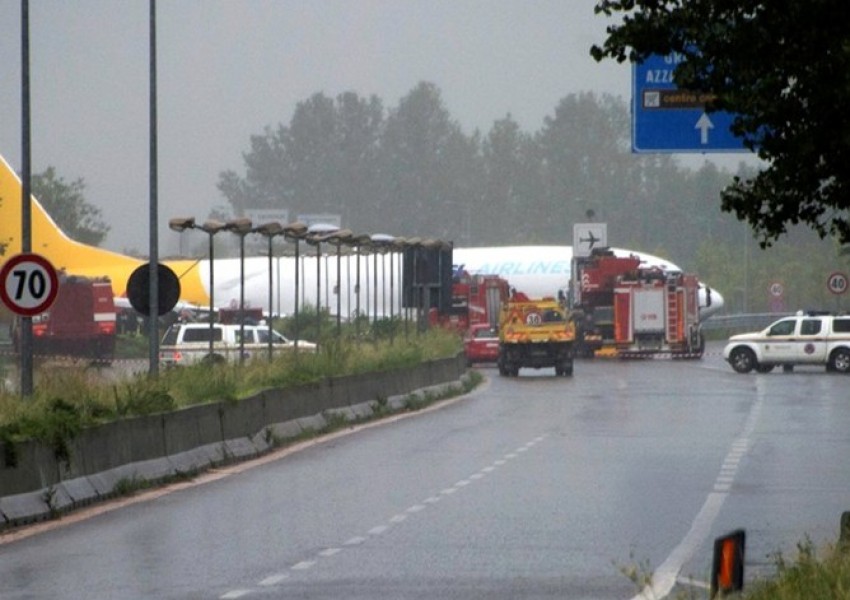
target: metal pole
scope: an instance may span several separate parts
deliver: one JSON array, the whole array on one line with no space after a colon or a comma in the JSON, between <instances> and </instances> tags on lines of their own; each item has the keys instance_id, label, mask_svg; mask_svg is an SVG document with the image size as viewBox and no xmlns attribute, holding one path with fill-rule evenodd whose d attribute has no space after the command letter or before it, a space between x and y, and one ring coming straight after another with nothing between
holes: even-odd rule
<instances>
[{"instance_id":1,"label":"metal pole","mask_svg":"<svg viewBox=\"0 0 850 600\"><path fill-rule=\"evenodd\" d=\"M31 136L29 58L29 5L27 0L22 0L21 12L22 80L22 244L22 253L31 253ZM32 395L34 386L33 381L33 350L32 317L24 315L21 319L21 344L20 361L21 397L25 398Z\"/></svg>"},{"instance_id":2,"label":"metal pole","mask_svg":"<svg viewBox=\"0 0 850 600\"><path fill-rule=\"evenodd\" d=\"M268 234L268 283L269 287L268 294L268 359L270 363L272 361L273 353L272 335L273 331L273 318L272 314L273 294L273 254L272 256L273 247L272 242L273 236Z\"/></svg>"},{"instance_id":3,"label":"metal pole","mask_svg":"<svg viewBox=\"0 0 850 600\"><path fill-rule=\"evenodd\" d=\"M341 336L341 263L341 243L338 239L337 244L337 281L336 286L337 302L336 333L338 340Z\"/></svg>"},{"instance_id":4,"label":"metal pole","mask_svg":"<svg viewBox=\"0 0 850 600\"><path fill-rule=\"evenodd\" d=\"M299 248L300 246L298 238L295 241L295 290L294 309L295 327L294 331L295 338L294 342L296 355L298 350L299 336L299 298L300 276L300 263Z\"/></svg>"},{"instance_id":5,"label":"metal pole","mask_svg":"<svg viewBox=\"0 0 850 600\"><path fill-rule=\"evenodd\" d=\"M357 246L356 259L355 294L356 309L355 312L355 330L356 336L359 340L360 330L360 288L361 258L361 245L359 242Z\"/></svg>"},{"instance_id":6,"label":"metal pole","mask_svg":"<svg viewBox=\"0 0 850 600\"><path fill-rule=\"evenodd\" d=\"M239 359L240 363L244 363L244 330L245 316L244 311L245 307L244 294L245 290L244 279L244 247L245 235L244 231L239 233L240 243L240 300L239 305L240 327L240 335L239 350L240 354Z\"/></svg>"},{"instance_id":7,"label":"metal pole","mask_svg":"<svg viewBox=\"0 0 850 600\"><path fill-rule=\"evenodd\" d=\"M150 0L150 140L149 159L150 167L149 247L149 278L150 282L149 299L150 312L149 321L149 374L153 376L158 375L158 349L159 345L158 332L159 302L158 269L158 200L157 196L158 184L157 155L157 105L156 101L157 87L156 52L156 0Z\"/></svg>"},{"instance_id":8,"label":"metal pole","mask_svg":"<svg viewBox=\"0 0 850 600\"><path fill-rule=\"evenodd\" d=\"M317 241L316 260L316 282L317 289L316 298L316 309L317 313L316 320L316 342L319 344L321 327L321 242Z\"/></svg>"},{"instance_id":9,"label":"metal pole","mask_svg":"<svg viewBox=\"0 0 850 600\"><path fill-rule=\"evenodd\" d=\"M209 236L209 284L210 288L209 319L209 360L212 361L214 352L214 336L215 312L214 293L215 289L214 276L214 232L207 232Z\"/></svg>"}]
</instances>

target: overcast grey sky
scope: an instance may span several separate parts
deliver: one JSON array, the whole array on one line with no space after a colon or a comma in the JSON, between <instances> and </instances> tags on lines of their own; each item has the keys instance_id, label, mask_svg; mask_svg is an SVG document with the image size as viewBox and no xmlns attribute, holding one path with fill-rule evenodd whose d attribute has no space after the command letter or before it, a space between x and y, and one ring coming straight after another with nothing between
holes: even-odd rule
<instances>
[{"instance_id":1,"label":"overcast grey sky","mask_svg":"<svg viewBox=\"0 0 850 600\"><path fill-rule=\"evenodd\" d=\"M593 0L161 0L157 4L159 184L160 222L178 214L206 218L211 208L226 204L216 188L219 172L230 168L244 174L241 153L249 149L249 137L281 123L288 124L296 104L318 91L332 97L345 91L377 96L390 108L422 81L431 81L441 89L445 106L467 133L477 128L487 132L494 121L511 113L525 131L536 131L565 95L582 91L607 92L629 99L630 68L608 61L598 64L589 57L589 46L604 39L605 21L593 15ZM100 208L111 229L105 245L115 250L148 248L149 0L30 0L32 163L34 173L53 165L66 180L84 178L88 201ZM3 13L1 27L0 151L18 171L21 167L20 48L20 0L0 0ZM160 227L161 254L175 251L177 236Z\"/></svg>"}]
</instances>

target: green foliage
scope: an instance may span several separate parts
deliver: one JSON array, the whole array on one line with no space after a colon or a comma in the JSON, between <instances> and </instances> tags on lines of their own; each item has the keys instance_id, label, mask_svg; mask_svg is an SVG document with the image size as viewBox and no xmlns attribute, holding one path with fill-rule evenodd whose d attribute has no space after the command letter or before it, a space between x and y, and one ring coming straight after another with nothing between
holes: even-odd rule
<instances>
[{"instance_id":1,"label":"green foliage","mask_svg":"<svg viewBox=\"0 0 850 600\"><path fill-rule=\"evenodd\" d=\"M590 212L608 223L610 240L646 252L663 245L680 265L693 259L697 242L709 236L725 237L725 226L735 219L719 219L720 191L732 181L732 175L708 166L697 174L681 169L671 156L633 155L629 148L629 108L621 98L590 93L570 94L561 100L538 132L524 132L510 115L495 122L489 133L465 135L447 109L436 85L422 82L384 115L379 102L346 95L334 101L318 94L298 106L290 122L253 137L250 150L244 153L246 172L244 179L232 171L221 174L219 187L238 213L247 207L284 207L296 213L323 211L340 214L346 226L359 231L374 231L375 223L395 234L437 237L465 245L544 243L569 244L574 223L586 221Z\"/></svg>"},{"instance_id":2,"label":"green foliage","mask_svg":"<svg viewBox=\"0 0 850 600\"><path fill-rule=\"evenodd\" d=\"M139 415L145 415L169 411L175 408L176 402L162 382L144 377L136 377L128 383L115 387L115 411L118 416ZM119 388L124 392L119 394Z\"/></svg>"},{"instance_id":3,"label":"green foliage","mask_svg":"<svg viewBox=\"0 0 850 600\"><path fill-rule=\"evenodd\" d=\"M605 44L593 47L591 53L598 61L606 57L635 61L652 54L678 53L683 59L674 75L679 88L712 93L716 98L711 108L736 113L733 129L768 165L754 178L737 178L723 193L722 208L749 222L765 247L786 233L789 224L805 223L821 237L831 235L850 243L850 219L848 193L850 178L846 166L850 148L850 122L843 115L850 88L850 32L844 0L820 0L814 4L783 0L768 2L682 2L678 0L600 0L595 12L624 17L621 24L608 26Z\"/></svg>"},{"instance_id":4,"label":"green foliage","mask_svg":"<svg viewBox=\"0 0 850 600\"><path fill-rule=\"evenodd\" d=\"M31 179L32 192L63 231L72 238L80 242L97 246L103 241L109 231L109 227L102 219L101 210L87 203L84 196L85 184L81 178L69 183L57 175L54 167L48 167L42 174L32 174Z\"/></svg>"},{"instance_id":5,"label":"green foliage","mask_svg":"<svg viewBox=\"0 0 850 600\"><path fill-rule=\"evenodd\" d=\"M798 544L798 554L795 561L788 563L782 555L776 556L777 576L771 579L757 582L748 589L744 597L748 600L801 600L815 598L842 600L850 599L850 555L828 548L819 556L810 539Z\"/></svg>"},{"instance_id":6,"label":"green foliage","mask_svg":"<svg viewBox=\"0 0 850 600\"><path fill-rule=\"evenodd\" d=\"M0 393L0 441L4 442L4 459L8 465L16 459L14 443L26 439L38 439L52 446L60 458L67 459L67 444L83 428L119 418L152 414L200 403L237 400L261 389L272 387L286 387L346 374L391 370L415 365L422 361L453 356L461 350L457 337L440 329L419 335L358 343L348 337L323 346L320 352L278 355L270 364L263 356L244 364L199 365L167 370L154 380L146 374L139 374L120 384L103 383L94 371L77 368L39 370L33 397L22 401L16 394Z\"/></svg>"}]
</instances>

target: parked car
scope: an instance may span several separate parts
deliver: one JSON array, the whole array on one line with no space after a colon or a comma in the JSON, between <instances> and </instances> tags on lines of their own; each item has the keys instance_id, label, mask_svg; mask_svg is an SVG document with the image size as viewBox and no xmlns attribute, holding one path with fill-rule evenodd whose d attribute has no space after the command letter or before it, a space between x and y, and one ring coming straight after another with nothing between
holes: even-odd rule
<instances>
[{"instance_id":1,"label":"parked car","mask_svg":"<svg viewBox=\"0 0 850 600\"><path fill-rule=\"evenodd\" d=\"M488 324L475 324L470 327L465 336L464 341L464 347L467 363L470 366L476 363L491 362L497 362L499 355L499 343L498 330Z\"/></svg>"},{"instance_id":2,"label":"parked car","mask_svg":"<svg viewBox=\"0 0 850 600\"><path fill-rule=\"evenodd\" d=\"M839 316L821 313L804 313L800 311L796 315L780 319L759 332L741 334L732 336L722 352L724 357L736 372L747 373L753 370L765 374L780 364L785 371L791 371L795 365L825 365L827 371L850 373L850 315Z\"/></svg>"},{"instance_id":3,"label":"parked car","mask_svg":"<svg viewBox=\"0 0 850 600\"><path fill-rule=\"evenodd\" d=\"M213 352L210 354L210 323L176 323L167 330L162 339L159 352L160 364L165 367L190 365L203 361L209 361L214 363L239 360L240 335L244 327L245 343L241 344L246 359L258 356L266 356L269 345L269 327L264 325L213 324ZM272 330L272 353L287 352L294 352L296 348L295 342ZM299 339L297 346L298 351L315 352L317 348L316 344Z\"/></svg>"}]
</instances>

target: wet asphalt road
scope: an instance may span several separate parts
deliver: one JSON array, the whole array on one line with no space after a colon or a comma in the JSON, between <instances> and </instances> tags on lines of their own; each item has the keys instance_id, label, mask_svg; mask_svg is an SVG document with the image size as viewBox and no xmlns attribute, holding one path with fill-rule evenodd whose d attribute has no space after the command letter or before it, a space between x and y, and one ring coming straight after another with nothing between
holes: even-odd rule
<instances>
[{"instance_id":1,"label":"wet asphalt road","mask_svg":"<svg viewBox=\"0 0 850 600\"><path fill-rule=\"evenodd\" d=\"M812 369L743 376L734 373L719 357L719 346L712 345L702 361L578 361L573 378L556 378L552 370L522 371L520 378L500 378L494 368L482 368L489 382L466 397L430 412L342 435L250 469L230 469L216 473L212 480L11 543L0 544L0 598L488 598L633 598L640 589L620 571L631 567L654 572L652 598L688 589L682 578L708 581L713 537L741 527L747 530L747 578L771 574L773 553L791 553L807 535L815 544L836 539L841 511L850 510L850 378Z\"/></svg>"}]
</instances>

